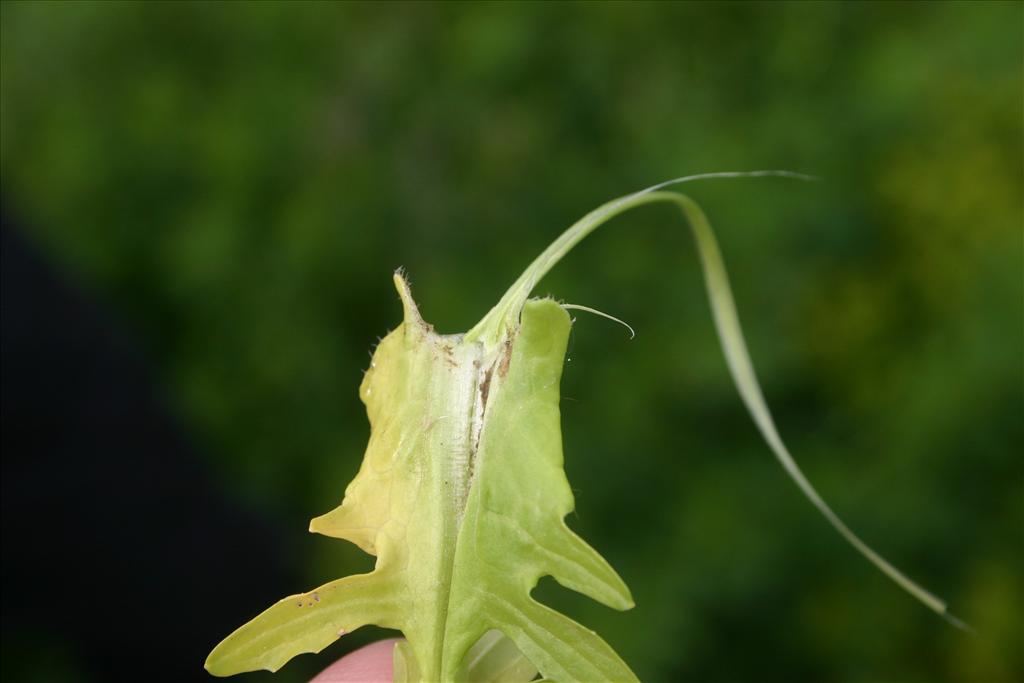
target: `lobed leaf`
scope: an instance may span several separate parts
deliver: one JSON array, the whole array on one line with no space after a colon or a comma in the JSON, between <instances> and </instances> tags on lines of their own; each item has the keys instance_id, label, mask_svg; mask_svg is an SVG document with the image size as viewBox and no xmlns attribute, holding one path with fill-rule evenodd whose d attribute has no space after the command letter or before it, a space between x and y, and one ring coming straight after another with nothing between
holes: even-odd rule
<instances>
[{"instance_id":1,"label":"lobed leaf","mask_svg":"<svg viewBox=\"0 0 1024 683\"><path fill-rule=\"evenodd\" d=\"M606 561L564 524L575 503L564 472L559 407L559 386L571 322L563 307L549 299L528 299L537 282L586 235L625 210L653 202L670 202L680 207L693 229L718 332L731 374L753 419L781 465L836 530L891 579L935 611L947 615L945 604L902 574L854 535L826 504L798 468L778 434L753 371L716 241L704 214L689 197L662 190L663 184L604 204L582 218L539 255L488 314L465 335L438 335L421 317L402 275L393 277L405 310L403 323L380 342L359 390L372 430L363 463L339 507L311 521L310 531L350 541L378 558L373 573L336 580L311 592L283 599L227 637L210 655L205 666L216 676L263 668L274 671L296 654L319 651L340 636L368 623L401 630L406 637L394 650L394 681L457 681L526 682L539 673L549 681L634 681L635 675L606 642L591 631L534 600L530 594L542 576L549 575L564 586L620 611L634 606L628 588ZM707 174L666 183L739 174ZM758 172L751 175L796 175L782 172Z\"/></svg>"}]
</instances>

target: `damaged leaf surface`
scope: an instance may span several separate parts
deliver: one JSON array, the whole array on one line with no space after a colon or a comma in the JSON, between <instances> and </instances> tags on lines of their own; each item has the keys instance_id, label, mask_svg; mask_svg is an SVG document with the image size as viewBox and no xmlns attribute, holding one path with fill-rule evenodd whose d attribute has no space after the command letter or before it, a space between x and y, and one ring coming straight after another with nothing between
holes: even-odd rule
<instances>
[{"instance_id":1,"label":"damaged leaf surface","mask_svg":"<svg viewBox=\"0 0 1024 683\"><path fill-rule=\"evenodd\" d=\"M844 538L896 583L947 619L946 604L914 583L855 536L831 510L800 471L779 436L756 379L742 335L722 259L709 224L697 205L681 194L658 191L664 184L603 204L573 225L534 261L482 321L464 335L440 335L424 322L400 273L394 278L404 309L404 321L380 342L359 390L372 428L362 466L338 508L312 520L309 530L352 542L378 558L373 572L336 580L308 593L286 597L231 634L209 656L205 667L219 677L257 669L276 670L298 653L318 652L342 635L368 623L401 630L405 637L394 649L394 680L399 683L465 681L524 683L539 674L549 681L635 681L633 672L599 636L529 597L540 576L551 575L562 585L620 611L634 606L628 588L605 560L563 523L575 503L564 472L559 411L559 386L570 324L569 316L556 301L527 299L541 277L590 232L631 207L666 201L680 207L694 231L713 314L729 369L747 408L776 458L809 500Z\"/></svg>"},{"instance_id":2,"label":"damaged leaf surface","mask_svg":"<svg viewBox=\"0 0 1024 683\"><path fill-rule=\"evenodd\" d=\"M405 665L425 681L466 680L458 675L468 649L493 628L503 633L536 668L522 680L530 680L538 669L556 680L635 680L633 674L604 641L578 624L533 600L528 594L543 574L619 610L634 604L624 583L598 554L564 524L563 517L573 509L573 498L563 470L559 406L559 385L570 323L568 314L552 299L525 302L518 326L500 343L489 347L482 342L437 334L421 319L404 280L396 274L395 281L404 302L405 320L379 344L360 390L371 424L371 437L362 468L347 489L343 505L311 522L311 531L351 541L378 558L374 572L335 581L307 594L285 598L230 636L211 655L206 667L218 676L262 668L275 670L298 653L319 651L343 633L369 623L402 630L415 663Z\"/></svg>"}]
</instances>

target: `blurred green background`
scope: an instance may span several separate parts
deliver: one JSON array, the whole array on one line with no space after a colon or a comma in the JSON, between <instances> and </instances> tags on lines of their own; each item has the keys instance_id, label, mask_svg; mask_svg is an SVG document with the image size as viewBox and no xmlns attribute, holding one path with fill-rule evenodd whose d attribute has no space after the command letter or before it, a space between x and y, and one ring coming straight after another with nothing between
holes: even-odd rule
<instances>
[{"instance_id":1,"label":"blurred green background","mask_svg":"<svg viewBox=\"0 0 1024 683\"><path fill-rule=\"evenodd\" d=\"M606 556L633 589L638 607L619 614L543 581L536 594L603 635L645 681L1024 681L1024 505L1022 363L1022 21L1022 3L757 4L71 4L3 3L0 132L4 201L35 228L30 238L109 307L143 347L226 495L259 508L291 532L304 584L273 587L282 596L372 565L357 547L304 533L308 519L335 506L358 466L369 430L356 391L373 342L401 320L390 271L405 266L425 317L445 333L469 329L532 258L569 223L601 202L667 178L707 171L782 168L819 175L818 184L772 179L704 182L687 187L717 227L756 366L782 432L824 498L876 549L936 593L982 634L975 639L956 630L903 594L842 541L788 482L745 414L718 349L690 236L673 209L652 207L626 215L583 244L537 291L622 316L638 330L634 341L615 325L582 314L574 328L563 386L566 466L578 500L570 524ZM368 631L292 663L272 680L298 681L378 632ZM261 559L231 557L241 568Z\"/></svg>"}]
</instances>

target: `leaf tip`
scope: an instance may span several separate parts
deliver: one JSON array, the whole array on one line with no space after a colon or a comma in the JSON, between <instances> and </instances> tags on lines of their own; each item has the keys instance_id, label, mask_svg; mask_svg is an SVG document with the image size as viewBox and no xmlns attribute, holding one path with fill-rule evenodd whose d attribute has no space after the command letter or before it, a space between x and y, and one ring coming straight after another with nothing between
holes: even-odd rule
<instances>
[{"instance_id":1,"label":"leaf tip","mask_svg":"<svg viewBox=\"0 0 1024 683\"><path fill-rule=\"evenodd\" d=\"M412 297L410 285L403 269L399 268L393 274L393 281L402 302L404 318L405 322L417 322L423 325L423 320L416 304Z\"/></svg>"}]
</instances>

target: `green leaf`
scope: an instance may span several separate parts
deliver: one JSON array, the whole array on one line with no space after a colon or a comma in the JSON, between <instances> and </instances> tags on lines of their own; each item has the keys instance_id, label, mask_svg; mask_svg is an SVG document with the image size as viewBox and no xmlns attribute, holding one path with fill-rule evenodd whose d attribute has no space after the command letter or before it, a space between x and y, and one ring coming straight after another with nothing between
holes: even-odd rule
<instances>
[{"instance_id":1,"label":"green leaf","mask_svg":"<svg viewBox=\"0 0 1024 683\"><path fill-rule=\"evenodd\" d=\"M744 401L773 452L803 492L847 540L898 584L937 612L945 613L945 604L913 583L850 532L806 480L780 439L756 381L737 318L721 256L708 222L696 204L682 194L658 191L665 184L606 203L577 222L536 259L481 322L464 335L439 335L422 319L402 275L393 277L404 307L404 322L380 342L360 389L372 430L361 469L347 488L341 506L311 521L310 531L351 541L378 558L373 573L336 580L310 593L285 598L230 635L209 656L206 669L218 676L258 669L276 670L297 653L317 652L350 630L369 623L401 630L405 636L394 651L394 681L529 681L538 673L552 681L633 681L634 673L599 636L529 596L541 576L550 575L562 585L621 611L634 605L627 587L605 560L563 522L575 503L564 472L559 409L559 386L570 325L569 315L555 301L527 299L541 277L591 231L626 210L652 202L671 202L680 208L693 227L716 324L728 364Z\"/></svg>"},{"instance_id":2,"label":"green leaf","mask_svg":"<svg viewBox=\"0 0 1024 683\"><path fill-rule=\"evenodd\" d=\"M526 301L514 331L494 346L438 334L422 320L402 277L394 279L405 308L405 321L379 344L360 390L371 424L371 438L363 464L339 508L311 521L310 530L351 541L378 558L373 573L334 582L306 595L284 599L228 637L210 656L206 668L220 676L260 668L275 670L296 653L319 651L341 634L368 622L402 630L408 641L403 676L418 674L423 681L457 681L468 650L489 631L501 630L543 674L565 680L635 680L629 669L598 636L533 600L529 593L542 575L551 575L562 584L618 609L633 607L627 587L603 559L564 524L563 517L573 509L573 498L562 467L559 384L570 326L569 316L554 300ZM507 657L499 647L483 665L498 667Z\"/></svg>"},{"instance_id":3,"label":"green leaf","mask_svg":"<svg viewBox=\"0 0 1024 683\"><path fill-rule=\"evenodd\" d=\"M469 651L457 678L475 683L517 683L534 679L538 672L537 668L530 662L507 636L496 629L484 634Z\"/></svg>"}]
</instances>

